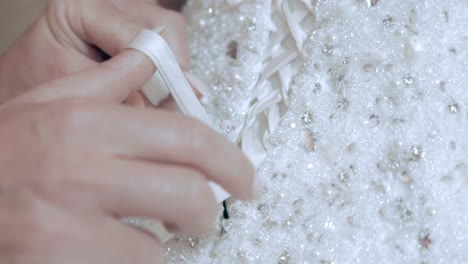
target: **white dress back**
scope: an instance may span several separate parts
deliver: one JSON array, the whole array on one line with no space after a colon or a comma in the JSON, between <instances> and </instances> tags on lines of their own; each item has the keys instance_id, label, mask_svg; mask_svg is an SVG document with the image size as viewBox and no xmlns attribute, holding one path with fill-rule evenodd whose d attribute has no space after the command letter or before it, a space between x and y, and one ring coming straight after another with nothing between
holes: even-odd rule
<instances>
[{"instance_id":1,"label":"white dress back","mask_svg":"<svg viewBox=\"0 0 468 264\"><path fill-rule=\"evenodd\" d=\"M257 167L259 176L265 181L265 194L260 200L252 202L228 201L230 219L221 220L215 235L199 238L177 238L170 242L167 263L468 263L468 2L464 0L332 0L237 0L213 1L191 0L185 10L190 27L193 71L210 86L210 94L203 101L216 127L231 140L238 142Z\"/></svg>"}]
</instances>

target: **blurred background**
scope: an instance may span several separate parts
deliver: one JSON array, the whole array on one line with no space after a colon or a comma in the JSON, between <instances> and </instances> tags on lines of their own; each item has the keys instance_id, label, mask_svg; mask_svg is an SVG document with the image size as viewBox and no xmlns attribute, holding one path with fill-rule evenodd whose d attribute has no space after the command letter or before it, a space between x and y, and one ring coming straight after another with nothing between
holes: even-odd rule
<instances>
[{"instance_id":1,"label":"blurred background","mask_svg":"<svg viewBox=\"0 0 468 264\"><path fill-rule=\"evenodd\" d=\"M0 0L0 54L4 52L6 48L10 45L12 41L20 35L34 20L40 13L43 7L46 0Z\"/></svg>"}]
</instances>

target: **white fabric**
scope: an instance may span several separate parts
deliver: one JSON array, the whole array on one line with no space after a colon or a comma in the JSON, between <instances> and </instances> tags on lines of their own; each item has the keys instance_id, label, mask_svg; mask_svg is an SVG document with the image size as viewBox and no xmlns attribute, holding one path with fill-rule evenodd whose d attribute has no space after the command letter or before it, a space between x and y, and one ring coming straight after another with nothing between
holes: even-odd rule
<instances>
[{"instance_id":1,"label":"white fabric","mask_svg":"<svg viewBox=\"0 0 468 264\"><path fill-rule=\"evenodd\" d=\"M265 183L265 195L258 202L229 201L230 220L221 220L217 234L203 237L183 237L172 240L168 249L167 263L468 263L468 238L466 224L468 220L468 137L468 94L466 90L468 61L468 2L464 0L378 0L335 0L331 1L269 0L234 1L189 0L185 12L188 21L194 73L209 85L210 94L205 107L215 126L230 139L239 142L258 167L258 174Z\"/></svg>"}]
</instances>

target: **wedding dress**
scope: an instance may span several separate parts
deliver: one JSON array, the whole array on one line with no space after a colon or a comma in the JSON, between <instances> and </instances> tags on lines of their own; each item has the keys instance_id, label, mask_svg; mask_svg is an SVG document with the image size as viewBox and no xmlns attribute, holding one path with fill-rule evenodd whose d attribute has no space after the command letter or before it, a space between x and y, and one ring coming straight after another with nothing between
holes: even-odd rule
<instances>
[{"instance_id":1,"label":"wedding dress","mask_svg":"<svg viewBox=\"0 0 468 264\"><path fill-rule=\"evenodd\" d=\"M265 192L262 198L253 202L227 201L227 215L221 217L215 234L204 237L177 237L168 243L167 263L468 263L468 2L464 0L231 0L217 1L189 0L184 12L189 23L193 72L211 88L202 100L215 126L229 139L238 143L253 162L265 184Z\"/></svg>"}]
</instances>

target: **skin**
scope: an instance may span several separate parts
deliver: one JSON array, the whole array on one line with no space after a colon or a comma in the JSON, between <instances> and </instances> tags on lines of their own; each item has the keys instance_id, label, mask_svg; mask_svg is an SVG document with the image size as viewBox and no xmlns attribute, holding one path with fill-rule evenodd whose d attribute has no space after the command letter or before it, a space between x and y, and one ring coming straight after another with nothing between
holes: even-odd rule
<instances>
[{"instance_id":1,"label":"skin","mask_svg":"<svg viewBox=\"0 0 468 264\"><path fill-rule=\"evenodd\" d=\"M27 90L42 83L64 77L96 66L106 58L114 56L123 51L138 33L145 28L151 29L161 27L165 27L161 35L167 41L177 58L182 70L189 70L190 62L187 41L186 22L181 14L156 5L151 0L49 0L44 12L30 28L22 35L0 59L0 103L21 94ZM174 7L178 0L165 1L165 5Z\"/></svg>"},{"instance_id":2,"label":"skin","mask_svg":"<svg viewBox=\"0 0 468 264\"><path fill-rule=\"evenodd\" d=\"M164 247L157 239L120 221L123 216L142 216L161 220L175 232L186 234L198 234L212 230L218 207L207 184L214 180L239 199L253 199L256 193L254 171L249 161L234 144L228 142L215 132L198 121L166 110L130 107L122 104L131 94L135 94L157 70L148 58L136 51L123 49L142 27L155 28L159 21L166 21L165 39L173 46L182 67L189 65L182 20L178 18L168 24L166 19L180 16L159 7L149 6L145 1L113 0L59 0L51 1L44 14L12 47L1 60L1 87L3 102L0 106L0 232L0 263L27 264L86 263L163 263ZM112 59L102 62L101 51L111 55Z\"/></svg>"}]
</instances>

